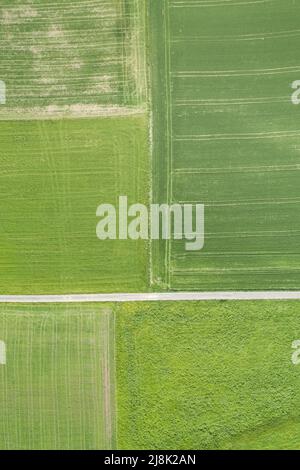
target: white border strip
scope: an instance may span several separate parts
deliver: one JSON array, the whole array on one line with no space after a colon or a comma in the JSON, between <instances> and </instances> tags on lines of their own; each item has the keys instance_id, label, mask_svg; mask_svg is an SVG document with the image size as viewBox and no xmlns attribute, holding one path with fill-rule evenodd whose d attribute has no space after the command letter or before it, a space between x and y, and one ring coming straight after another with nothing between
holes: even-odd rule
<instances>
[{"instance_id":1,"label":"white border strip","mask_svg":"<svg viewBox=\"0 0 300 470\"><path fill-rule=\"evenodd\" d=\"M162 301L193 301L228 300L300 300L300 291L250 291L222 292L180 292L158 293L124 293L102 294L82 294L60 295L0 295L0 303L81 303L104 302L139 302Z\"/></svg>"},{"instance_id":2,"label":"white border strip","mask_svg":"<svg viewBox=\"0 0 300 470\"><path fill-rule=\"evenodd\" d=\"M1 107L0 112L0 121L4 120L7 121L31 120L66 119L91 118L100 117L104 118L109 117L120 117L137 116L146 113L146 108L134 106L130 107L120 106L104 106L98 105L74 104L76 105L38 107L28 108L21 108L17 109L15 108Z\"/></svg>"}]
</instances>

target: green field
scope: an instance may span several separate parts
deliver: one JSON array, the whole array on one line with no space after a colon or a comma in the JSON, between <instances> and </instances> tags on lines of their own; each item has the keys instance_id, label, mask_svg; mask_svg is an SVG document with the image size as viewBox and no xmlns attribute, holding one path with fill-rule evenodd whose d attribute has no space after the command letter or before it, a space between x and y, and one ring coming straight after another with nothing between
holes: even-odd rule
<instances>
[{"instance_id":1,"label":"green field","mask_svg":"<svg viewBox=\"0 0 300 470\"><path fill-rule=\"evenodd\" d=\"M122 449L299 449L300 435L299 401L300 397L300 367L292 364L292 342L300 337L299 314L300 303L296 301L286 302L257 301L253 302L206 302L142 303L119 305L116 312L117 356L118 445Z\"/></svg>"},{"instance_id":2,"label":"green field","mask_svg":"<svg viewBox=\"0 0 300 470\"><path fill-rule=\"evenodd\" d=\"M114 372L114 319L110 308L97 305L83 306L71 304L63 305L28 305L10 306L2 304L0 310L0 339L5 342L7 351L6 365L0 365L0 449L52 449L110 449L115 447Z\"/></svg>"},{"instance_id":3,"label":"green field","mask_svg":"<svg viewBox=\"0 0 300 470\"><path fill-rule=\"evenodd\" d=\"M299 449L300 431L299 401L300 397L300 366L292 364L292 342L300 338L299 323L299 301L248 302L167 302L107 304L0 305L0 341L6 344L6 365L0 365L0 449L6 449L226 449Z\"/></svg>"},{"instance_id":4,"label":"green field","mask_svg":"<svg viewBox=\"0 0 300 470\"><path fill-rule=\"evenodd\" d=\"M146 13L144 0L68 1L53 3L42 0L22 1L3 1L0 10L0 46L4 52L0 58L0 79L5 81L7 90L6 105L0 107L1 172L0 201L1 218L0 229L0 294L89 293L119 291L145 291L149 290L150 268L148 243L137 241L99 241L96 236L96 209L101 204L109 203L117 205L121 195L127 196L129 204L138 203L148 204L150 195L150 175L145 48Z\"/></svg>"},{"instance_id":5,"label":"green field","mask_svg":"<svg viewBox=\"0 0 300 470\"><path fill-rule=\"evenodd\" d=\"M135 105L145 103L145 60L144 56L145 14L144 0L80 0L53 2L46 0L29 0L21 2L16 0L2 0L0 14L0 47L2 51L0 59L1 80L5 80L7 87L7 104L5 109L0 108L1 116L19 116L22 120L25 114L37 118L38 113L43 113L48 106L48 114L64 115L69 112L71 106L85 105L88 112L98 105Z\"/></svg>"},{"instance_id":6,"label":"green field","mask_svg":"<svg viewBox=\"0 0 300 470\"><path fill-rule=\"evenodd\" d=\"M291 0L262 2L210 2L166 0L124 0L63 2L57 6L40 0L34 0L23 6L18 2L5 2L1 8L0 44L5 52L0 59L1 78L7 83L7 106L0 106L1 168L2 222L0 226L0 262L4 268L0 273L3 293L38 293L173 290L275 290L298 289L300 279L299 220L299 150L298 107L291 103L291 83L299 78L297 17L300 6ZM147 244L126 242L100 243L95 236L95 207L104 202L117 202L119 195L127 195L132 203L164 202L205 203L205 248L197 253L185 251L184 241L153 242L150 256Z\"/></svg>"},{"instance_id":7,"label":"green field","mask_svg":"<svg viewBox=\"0 0 300 470\"><path fill-rule=\"evenodd\" d=\"M1 221L0 226L0 294L35 294L148 290L148 243L144 241L120 240L99 241L96 235L96 208L103 203L112 203L117 206L119 195L127 195L132 204L138 201L147 204L149 191L148 178L147 119L143 115L131 117L59 120L0 122L1 153L0 158L1 173L0 200Z\"/></svg>"},{"instance_id":8,"label":"green field","mask_svg":"<svg viewBox=\"0 0 300 470\"><path fill-rule=\"evenodd\" d=\"M298 56L300 41L298 22L300 4L292 0L260 2L239 1L211 2L167 0L153 1L150 5L151 55L153 64L152 85L154 108L154 198L159 201L187 203L204 203L206 208L205 249L198 253L186 253L183 240L153 247L154 271L154 284L177 290L298 289L300 281L300 255L299 244L300 220L298 212L300 175L299 170L299 108L291 103L292 81L299 79L300 70Z\"/></svg>"},{"instance_id":9,"label":"green field","mask_svg":"<svg viewBox=\"0 0 300 470\"><path fill-rule=\"evenodd\" d=\"M299 51L300 43L300 1L288 0L89 0L2 0L0 8L0 84L6 83L6 105L0 104L0 295L30 295L165 291L299 290L300 282L300 190L300 108L291 104L292 82L300 79ZM209 302L202 301L107 304L0 304L0 449L300 449L300 366L292 364L292 342L300 338L299 301ZM99 240L96 235L98 205L106 203L118 206L120 196L128 196L128 203L200 203L205 205L205 248L198 252L185 251L184 241Z\"/></svg>"}]
</instances>

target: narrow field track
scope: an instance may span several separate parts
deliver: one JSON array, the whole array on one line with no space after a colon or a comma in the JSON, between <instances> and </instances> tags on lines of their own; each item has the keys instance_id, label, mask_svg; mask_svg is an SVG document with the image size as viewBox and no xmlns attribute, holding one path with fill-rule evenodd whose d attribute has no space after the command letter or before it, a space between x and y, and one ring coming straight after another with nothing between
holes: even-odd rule
<instances>
[{"instance_id":1,"label":"narrow field track","mask_svg":"<svg viewBox=\"0 0 300 470\"><path fill-rule=\"evenodd\" d=\"M234 300L300 300L300 291L246 291L228 292L181 292L147 293L123 293L101 294L45 295L4 295L0 296L0 303L66 303L123 302L138 302L161 301L179 301Z\"/></svg>"}]
</instances>

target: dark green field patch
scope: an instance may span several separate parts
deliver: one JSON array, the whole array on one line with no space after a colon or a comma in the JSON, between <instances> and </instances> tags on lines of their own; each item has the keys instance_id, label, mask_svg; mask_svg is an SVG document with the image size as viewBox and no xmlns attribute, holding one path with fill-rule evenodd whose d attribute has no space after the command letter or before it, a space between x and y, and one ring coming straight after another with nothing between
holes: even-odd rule
<instances>
[{"instance_id":1,"label":"dark green field patch","mask_svg":"<svg viewBox=\"0 0 300 470\"><path fill-rule=\"evenodd\" d=\"M156 23L156 33L152 35L153 84L155 109L154 118L154 133L160 144L155 143L154 152L153 194L156 202L205 204L205 247L200 253L187 253L182 242L167 242L163 248L160 244L153 245L154 284L158 287L164 283L170 289L181 290L298 289L300 280L299 219L300 146L299 107L293 105L291 99L293 81L299 79L300 70L297 60L300 37L295 18L299 15L299 5L291 0L253 3L249 2L209 2L167 0L152 3L150 9L152 25Z\"/></svg>"}]
</instances>

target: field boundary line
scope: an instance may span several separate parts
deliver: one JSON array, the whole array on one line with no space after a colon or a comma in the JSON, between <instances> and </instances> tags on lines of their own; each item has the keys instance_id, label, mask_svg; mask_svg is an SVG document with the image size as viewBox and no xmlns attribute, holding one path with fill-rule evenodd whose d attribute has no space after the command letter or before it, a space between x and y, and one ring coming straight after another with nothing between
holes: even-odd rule
<instances>
[{"instance_id":1,"label":"field boundary line","mask_svg":"<svg viewBox=\"0 0 300 470\"><path fill-rule=\"evenodd\" d=\"M166 129L167 133L166 137L167 141L167 182L166 180L167 188L167 202L170 206L172 197L172 149L173 145L172 114L172 104L171 81L171 68L170 45L170 33L169 0L164 0L163 13L164 11L164 35L165 73L166 104L167 110L166 109L167 123ZM166 252L165 261L167 269L166 270L166 283L168 287L170 287L171 277L171 241L170 239L166 241Z\"/></svg>"},{"instance_id":2,"label":"field boundary line","mask_svg":"<svg viewBox=\"0 0 300 470\"><path fill-rule=\"evenodd\" d=\"M121 293L99 294L79 294L57 295L0 295L0 303L91 303L120 302L140 302L163 301L189 301L222 300L300 300L300 291L218 291L214 292L173 292L151 293Z\"/></svg>"},{"instance_id":3,"label":"field boundary line","mask_svg":"<svg viewBox=\"0 0 300 470\"><path fill-rule=\"evenodd\" d=\"M126 117L137 116L145 114L147 110L145 106L129 106L113 105L109 106L99 105L73 104L71 105L64 105L27 108L6 108L0 111L0 121L22 121L33 120L76 119L93 118Z\"/></svg>"}]
</instances>

